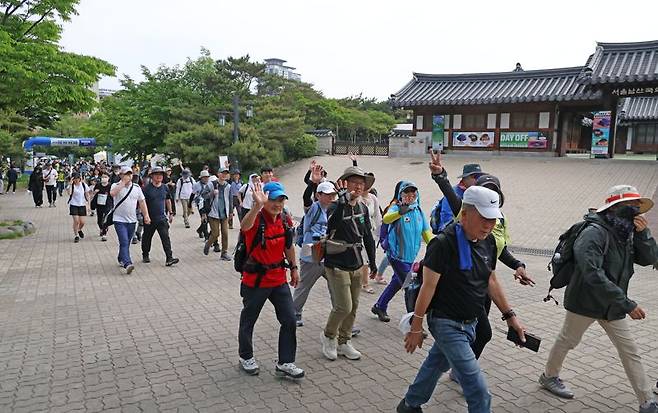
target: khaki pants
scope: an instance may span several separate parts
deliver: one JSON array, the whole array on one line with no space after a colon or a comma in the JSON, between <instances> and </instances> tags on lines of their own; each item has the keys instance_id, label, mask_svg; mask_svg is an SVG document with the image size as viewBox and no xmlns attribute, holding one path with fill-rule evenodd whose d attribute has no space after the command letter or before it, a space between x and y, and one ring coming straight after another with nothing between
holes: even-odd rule
<instances>
[{"instance_id":1,"label":"khaki pants","mask_svg":"<svg viewBox=\"0 0 658 413\"><path fill-rule=\"evenodd\" d=\"M210 225L211 231L207 244L211 246L217 241L221 232L221 252L226 254L228 247L228 222L226 218L222 220L210 217L208 219Z\"/></svg>"},{"instance_id":2,"label":"khaki pants","mask_svg":"<svg viewBox=\"0 0 658 413\"><path fill-rule=\"evenodd\" d=\"M359 302L359 296L361 288L361 270L351 271L347 271L336 269L326 268L326 274L331 296L333 299L333 306L326 325L324 333L326 337L333 338L338 337L338 343L343 344L350 340Z\"/></svg>"},{"instance_id":3,"label":"khaki pants","mask_svg":"<svg viewBox=\"0 0 658 413\"><path fill-rule=\"evenodd\" d=\"M190 212L191 208L189 208L188 199L180 199L181 203L183 218L185 226L189 225L189 221L188 217L190 216Z\"/></svg>"},{"instance_id":4,"label":"khaki pants","mask_svg":"<svg viewBox=\"0 0 658 413\"><path fill-rule=\"evenodd\" d=\"M626 319L611 321L599 320L583 316L567 311L563 327L550 352L545 374L549 377L558 377L564 360L570 350L576 347L580 342L585 332L594 322L598 322L604 330L617 350L627 376L640 404L653 399L650 385L642 364L638 349Z\"/></svg>"}]
</instances>

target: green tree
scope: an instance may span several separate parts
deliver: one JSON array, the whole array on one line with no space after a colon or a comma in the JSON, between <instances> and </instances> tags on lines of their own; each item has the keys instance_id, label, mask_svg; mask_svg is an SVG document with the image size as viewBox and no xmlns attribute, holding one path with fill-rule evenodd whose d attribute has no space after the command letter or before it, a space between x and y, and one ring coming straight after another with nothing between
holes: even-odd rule
<instances>
[{"instance_id":1,"label":"green tree","mask_svg":"<svg viewBox=\"0 0 658 413\"><path fill-rule=\"evenodd\" d=\"M25 117L13 112L0 110L0 164L5 158L9 157L15 160L20 160L24 158L25 154L22 148L22 141L26 138L30 136L30 132L27 119Z\"/></svg>"},{"instance_id":2,"label":"green tree","mask_svg":"<svg viewBox=\"0 0 658 413\"><path fill-rule=\"evenodd\" d=\"M90 88L103 75L114 75L114 67L105 61L93 57L80 55L63 51L58 44L62 30L60 22L67 21L75 14L79 0L0 0L0 79L0 109L15 111L27 117L31 126L50 126L55 119L56 115L73 111L78 112L91 110L96 105L95 94Z\"/></svg>"}]
</instances>

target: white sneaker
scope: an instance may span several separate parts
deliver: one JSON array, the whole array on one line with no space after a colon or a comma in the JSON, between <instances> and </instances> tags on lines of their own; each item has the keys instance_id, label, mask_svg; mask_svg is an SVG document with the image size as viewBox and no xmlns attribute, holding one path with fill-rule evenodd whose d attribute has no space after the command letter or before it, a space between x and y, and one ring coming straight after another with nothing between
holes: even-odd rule
<instances>
[{"instance_id":1,"label":"white sneaker","mask_svg":"<svg viewBox=\"0 0 658 413\"><path fill-rule=\"evenodd\" d=\"M288 363L280 364L276 363L275 370L275 375L279 377L283 377L288 376L296 379L301 378L305 376L304 370L298 367L293 363Z\"/></svg>"},{"instance_id":2,"label":"white sneaker","mask_svg":"<svg viewBox=\"0 0 658 413\"><path fill-rule=\"evenodd\" d=\"M357 360L361 358L361 353L354 348L351 343L351 340L349 340L344 344L339 344L337 348L337 355L341 355L345 357L350 360Z\"/></svg>"},{"instance_id":3,"label":"white sneaker","mask_svg":"<svg viewBox=\"0 0 658 413\"><path fill-rule=\"evenodd\" d=\"M335 338L331 339L331 338L325 336L324 331L321 337L322 349L322 353L327 359L332 361L337 359L337 339Z\"/></svg>"},{"instance_id":4,"label":"white sneaker","mask_svg":"<svg viewBox=\"0 0 658 413\"><path fill-rule=\"evenodd\" d=\"M239 357L240 366L247 374L252 375L258 375L259 373L259 367L254 357L251 358L247 360L240 358Z\"/></svg>"}]
</instances>

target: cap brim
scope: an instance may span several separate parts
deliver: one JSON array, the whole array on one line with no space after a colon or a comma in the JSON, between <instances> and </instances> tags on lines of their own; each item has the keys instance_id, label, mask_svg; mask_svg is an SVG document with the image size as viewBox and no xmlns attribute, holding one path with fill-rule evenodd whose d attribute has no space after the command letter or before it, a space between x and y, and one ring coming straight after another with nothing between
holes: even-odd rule
<instances>
[{"instance_id":1,"label":"cap brim","mask_svg":"<svg viewBox=\"0 0 658 413\"><path fill-rule=\"evenodd\" d=\"M268 199L271 200L275 200L281 197L283 197L286 199L288 199L288 197L284 192L280 191L273 191L275 192L270 192L268 195Z\"/></svg>"},{"instance_id":2,"label":"cap brim","mask_svg":"<svg viewBox=\"0 0 658 413\"><path fill-rule=\"evenodd\" d=\"M487 207L475 206L479 214L483 217L487 219L498 219L503 218L503 216L498 206Z\"/></svg>"},{"instance_id":3,"label":"cap brim","mask_svg":"<svg viewBox=\"0 0 658 413\"><path fill-rule=\"evenodd\" d=\"M625 198L614 201L610 203L606 204L595 211L598 213L602 212L619 203L631 201L640 201L640 214L644 214L653 208L654 203L651 199L644 197L640 197L638 198Z\"/></svg>"}]
</instances>

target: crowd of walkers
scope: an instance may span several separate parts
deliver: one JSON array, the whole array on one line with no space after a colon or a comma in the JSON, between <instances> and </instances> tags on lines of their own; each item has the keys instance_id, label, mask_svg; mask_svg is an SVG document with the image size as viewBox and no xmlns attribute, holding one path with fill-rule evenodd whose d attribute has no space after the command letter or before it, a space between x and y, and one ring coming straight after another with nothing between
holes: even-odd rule
<instances>
[{"instance_id":1,"label":"crowd of walkers","mask_svg":"<svg viewBox=\"0 0 658 413\"><path fill-rule=\"evenodd\" d=\"M424 190L423 196L439 200L431 211L422 211L419 185L407 180L396 182L392 199L384 205L378 200L374 174L360 169L357 159L332 181L323 166L313 160L304 178L306 188L302 196L304 216L296 223L288 209L289 195L268 165L243 181L239 170L230 170L228 164L214 172L206 164L198 175L183 167L179 178L172 175L172 169L80 164L69 166L55 162L36 167L29 184L36 207L42 207L44 185L50 207L55 207L57 198L66 189L75 243L84 238L84 217L93 210L96 214L100 240L106 241L108 229L113 224L119 242L118 263L128 275L135 269L130 254L130 245L141 241L142 263L149 263L153 234L159 233L168 267L179 262L173 255L168 229L178 209L185 228L192 228L192 217L198 213L196 232L203 242L198 249L206 255L217 252L221 261L231 261L241 275L240 294L243 305L238 322L239 365L246 374L255 375L261 370L254 354L253 330L266 301L271 302L280 325L275 375L300 379L306 372L295 364L297 346L296 329L304 326L303 311L311 290L322 277L329 293L325 327L319 335L318 349L327 360L359 360L363 355L351 340L360 330L354 325L362 292L373 293L371 281L386 287L370 310L382 323L392 320L387 307L401 289L407 314L400 314L406 352L413 353L431 334L434 340L427 356L396 410L401 413L422 412L444 372L461 387L470 412L491 412L491 396L479 360L492 336L489 314L493 302L521 346L526 342L525 327L510 303L495 270L498 261L512 270L520 286L536 286L524 263L511 253L509 219L501 212L506 200L501 181L475 164L465 164L453 187L439 153L432 153L428 170L437 187L434 191ZM658 413L651 387L626 315L635 320L647 317L641 306L627 296L634 264L645 266L658 264L658 249L644 215L654 204L630 185L612 186L599 209L589 211L560 252L571 260L565 295L566 318L538 381L542 388L562 398L574 398L574 394L559 376L567 353L579 344L590 324L600 324L616 348L639 404L639 413ZM240 229L235 250L229 251L229 237L233 228ZM394 272L389 281L383 274L389 265ZM427 246L424 257L418 256L424 242ZM377 251L384 251L377 266Z\"/></svg>"}]
</instances>

